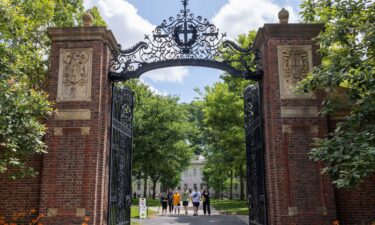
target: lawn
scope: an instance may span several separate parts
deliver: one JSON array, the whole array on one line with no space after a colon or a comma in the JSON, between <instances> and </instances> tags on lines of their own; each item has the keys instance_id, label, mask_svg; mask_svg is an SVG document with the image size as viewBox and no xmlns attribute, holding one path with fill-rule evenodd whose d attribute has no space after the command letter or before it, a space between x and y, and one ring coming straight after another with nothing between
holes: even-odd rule
<instances>
[{"instance_id":1,"label":"lawn","mask_svg":"<svg viewBox=\"0 0 375 225\"><path fill-rule=\"evenodd\" d=\"M211 201L211 205L217 210L224 214L243 215L248 215L248 207L246 201L240 200L222 200L214 199L212 200Z\"/></svg>"},{"instance_id":2,"label":"lawn","mask_svg":"<svg viewBox=\"0 0 375 225\"><path fill-rule=\"evenodd\" d=\"M147 198L146 201L146 205L149 207L156 207L160 206L160 200L158 199L153 200L152 198ZM134 206L138 206L139 204L139 198L135 198L137 199L132 199L132 205Z\"/></svg>"},{"instance_id":3,"label":"lawn","mask_svg":"<svg viewBox=\"0 0 375 225\"><path fill-rule=\"evenodd\" d=\"M138 206L131 206L131 218L139 218L139 210ZM156 212L149 209L148 209L147 213L147 217L149 218L154 216L155 214L156 216Z\"/></svg>"}]
</instances>

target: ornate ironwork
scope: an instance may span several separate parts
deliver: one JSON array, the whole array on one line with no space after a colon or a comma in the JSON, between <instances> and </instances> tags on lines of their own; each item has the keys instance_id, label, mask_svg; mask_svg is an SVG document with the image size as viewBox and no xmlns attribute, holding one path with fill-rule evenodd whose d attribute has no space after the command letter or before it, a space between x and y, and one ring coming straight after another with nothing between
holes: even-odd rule
<instances>
[{"instance_id":1,"label":"ornate ironwork","mask_svg":"<svg viewBox=\"0 0 375 225\"><path fill-rule=\"evenodd\" d=\"M163 21L153 32L152 36L145 35L145 40L137 44L132 48L123 50L121 47L113 52L113 58L110 65L110 76L113 81L125 80L138 77L145 72L155 69L174 66L198 66L209 67L223 70L234 76L257 80L261 78L262 72L260 66L260 60L258 51L252 48L246 49L241 48L234 42L226 39L226 34L221 32L212 24L206 19L204 19L200 16L197 17L187 8L188 0L182 0L183 8L180 13L176 16ZM235 58L233 55L240 56Z\"/></svg>"},{"instance_id":2,"label":"ornate ironwork","mask_svg":"<svg viewBox=\"0 0 375 225\"><path fill-rule=\"evenodd\" d=\"M131 163L132 147L132 140L133 130L132 126L133 116L133 92L127 88L119 88L114 86L112 90L112 111L110 157L110 170L109 193L109 210L108 225L123 225L130 224L131 189L131 173L132 167Z\"/></svg>"},{"instance_id":3,"label":"ornate ironwork","mask_svg":"<svg viewBox=\"0 0 375 225\"><path fill-rule=\"evenodd\" d=\"M246 139L247 170L247 187L249 207L249 217L250 225L267 225L266 199L265 178L264 146L263 141L263 125L262 120L260 86L259 88L259 82L255 85L251 85L246 88L244 92L245 127Z\"/></svg>"}]
</instances>

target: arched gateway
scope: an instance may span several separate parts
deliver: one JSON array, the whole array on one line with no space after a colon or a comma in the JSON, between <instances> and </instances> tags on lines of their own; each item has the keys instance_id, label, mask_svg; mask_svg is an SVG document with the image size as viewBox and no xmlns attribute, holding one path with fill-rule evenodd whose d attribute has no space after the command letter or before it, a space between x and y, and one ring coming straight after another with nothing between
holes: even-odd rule
<instances>
[{"instance_id":1,"label":"arched gateway","mask_svg":"<svg viewBox=\"0 0 375 225\"><path fill-rule=\"evenodd\" d=\"M251 49L241 49L235 43L225 40L225 36L216 27L200 17L194 17L188 10L186 1L183 10L177 17L166 20L143 42L128 50L119 48L112 32L103 27L49 28L48 33L52 41L50 72L47 90L51 99L56 102L54 115L47 119L48 132L45 139L50 152L34 162L41 175L28 183L22 193L28 195L25 208L36 208L47 215L43 224L80 224L83 216L88 215L91 219L90 224L129 224L132 123L132 92L126 89L119 89L114 86L114 82L136 77L149 70L172 66L202 66L220 69L238 77L256 80L257 84L246 89L244 93L245 105L245 120L247 148L247 165L248 197L250 209L250 225L297 225L328 224L337 216L333 188L327 177L320 175L321 165L308 159L307 155L312 138L324 136L328 132L327 119L316 115L322 99L322 94L295 95L291 90L307 73L313 66L319 64L319 57L316 53L317 47L313 40L324 27L320 24L265 24L258 32ZM236 59L236 67L223 55L237 53L242 57ZM249 65L244 61L244 57L252 59Z\"/></svg>"},{"instance_id":2,"label":"arched gateway","mask_svg":"<svg viewBox=\"0 0 375 225\"><path fill-rule=\"evenodd\" d=\"M189 0L183 0L183 9L175 18L171 17L156 28L151 36L145 35L145 41L140 42L130 49L122 50L121 46L113 51L113 57L110 62L110 69L109 76L113 82L122 81L139 77L144 73L150 70L176 66L199 66L220 69L227 72L233 76L258 81L262 80L262 72L260 64L259 51L253 48L243 49L234 42L226 39L226 34L221 32L205 18L194 16L187 7ZM109 224L130 224L131 186L132 120L132 110L133 104L132 91L126 88L117 88L113 85L112 110L110 167ZM262 122L260 107L260 101L259 83L249 86L245 91L245 106L247 153L247 187L250 205L250 211L249 216L251 224L267 225L266 202L264 172L263 139Z\"/></svg>"}]
</instances>

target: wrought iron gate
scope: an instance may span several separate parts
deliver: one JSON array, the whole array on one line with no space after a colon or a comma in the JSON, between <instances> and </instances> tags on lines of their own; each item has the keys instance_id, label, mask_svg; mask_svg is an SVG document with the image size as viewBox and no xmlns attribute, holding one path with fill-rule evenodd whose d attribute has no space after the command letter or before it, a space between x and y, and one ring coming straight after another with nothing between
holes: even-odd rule
<instances>
[{"instance_id":1,"label":"wrought iron gate","mask_svg":"<svg viewBox=\"0 0 375 225\"><path fill-rule=\"evenodd\" d=\"M109 191L109 206L108 225L123 225L130 224L131 189L131 174L132 166L131 162L132 150L132 138L133 132L132 128L133 116L133 106L134 102L133 97L133 92L127 88L120 88L113 86L112 93L112 106L111 129L110 158L110 168Z\"/></svg>"},{"instance_id":2,"label":"wrought iron gate","mask_svg":"<svg viewBox=\"0 0 375 225\"><path fill-rule=\"evenodd\" d=\"M260 84L259 82L255 85L251 85L246 88L244 92L244 101L245 121L246 143L247 169L247 186L249 210L249 225L267 225L266 199L265 178L264 147L263 138L263 128L261 104Z\"/></svg>"}]
</instances>

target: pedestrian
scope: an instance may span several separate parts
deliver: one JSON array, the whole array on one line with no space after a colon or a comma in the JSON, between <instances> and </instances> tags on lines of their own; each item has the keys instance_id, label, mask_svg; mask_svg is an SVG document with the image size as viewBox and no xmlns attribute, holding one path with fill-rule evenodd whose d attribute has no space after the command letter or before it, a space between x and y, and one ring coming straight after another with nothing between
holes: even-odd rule
<instances>
[{"instance_id":1,"label":"pedestrian","mask_svg":"<svg viewBox=\"0 0 375 225\"><path fill-rule=\"evenodd\" d=\"M185 214L188 214L188 207L190 195L187 189L188 188L185 188L183 193L182 196L183 206L185 210Z\"/></svg>"},{"instance_id":2,"label":"pedestrian","mask_svg":"<svg viewBox=\"0 0 375 225\"><path fill-rule=\"evenodd\" d=\"M169 188L167 195L168 203L169 213L172 214L173 210L173 193Z\"/></svg>"},{"instance_id":3,"label":"pedestrian","mask_svg":"<svg viewBox=\"0 0 375 225\"><path fill-rule=\"evenodd\" d=\"M212 214L211 213L210 206L210 193L208 189L204 189L203 194L202 192L203 204L203 210L205 216L207 211L208 215Z\"/></svg>"},{"instance_id":4,"label":"pedestrian","mask_svg":"<svg viewBox=\"0 0 375 225\"><path fill-rule=\"evenodd\" d=\"M198 210L200 202L201 194L197 189L198 188L194 187L194 190L191 195L192 196L192 200L194 211L194 216L198 216Z\"/></svg>"},{"instance_id":5,"label":"pedestrian","mask_svg":"<svg viewBox=\"0 0 375 225\"><path fill-rule=\"evenodd\" d=\"M167 212L168 199L165 193L162 193L160 197L160 199L162 207L162 215L165 215Z\"/></svg>"},{"instance_id":6,"label":"pedestrian","mask_svg":"<svg viewBox=\"0 0 375 225\"><path fill-rule=\"evenodd\" d=\"M180 213L180 207L181 197L179 193L177 192L179 191L175 191L175 194L173 196L173 205L175 215L177 210L178 212L178 216Z\"/></svg>"}]
</instances>

